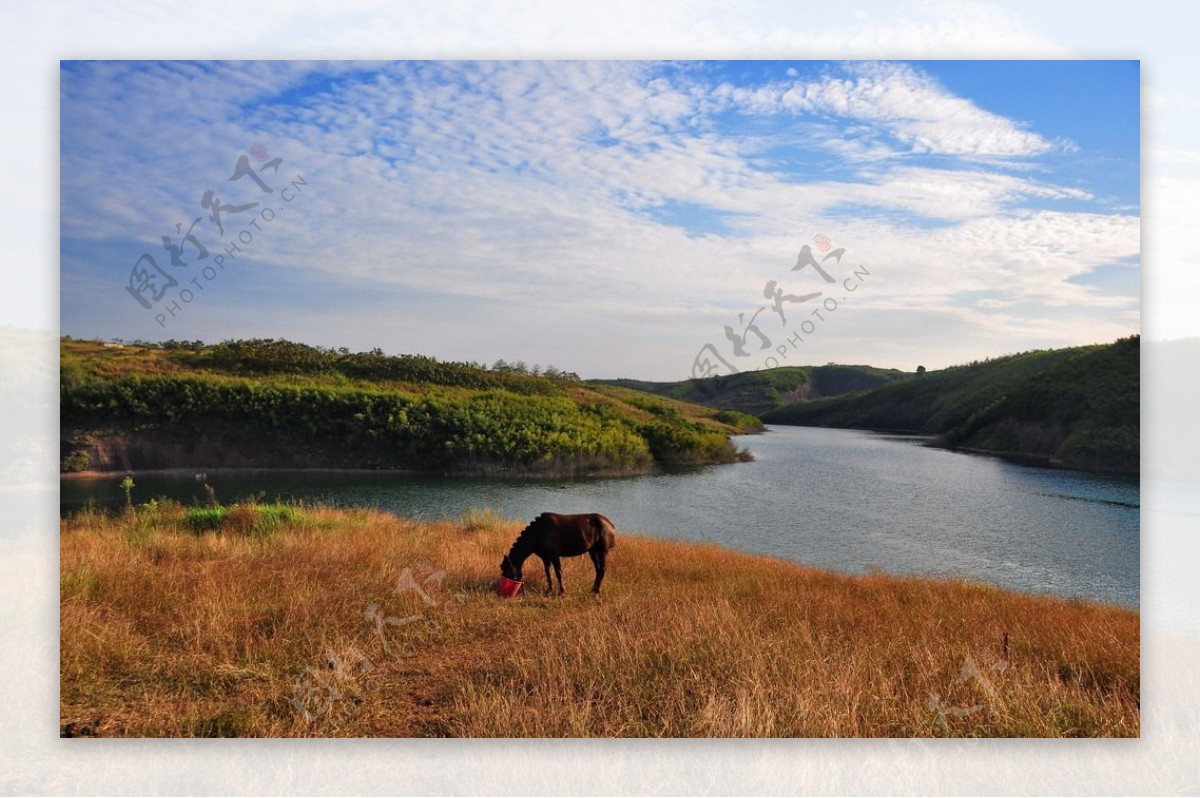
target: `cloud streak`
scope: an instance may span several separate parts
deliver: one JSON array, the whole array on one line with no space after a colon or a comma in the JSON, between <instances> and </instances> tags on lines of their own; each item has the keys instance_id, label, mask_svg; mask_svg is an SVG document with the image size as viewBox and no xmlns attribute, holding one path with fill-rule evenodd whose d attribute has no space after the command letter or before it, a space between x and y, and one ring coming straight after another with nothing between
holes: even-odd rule
<instances>
[{"instance_id":1,"label":"cloud streak","mask_svg":"<svg viewBox=\"0 0 1200 798\"><path fill-rule=\"evenodd\" d=\"M715 89L715 98L756 114L818 115L863 123L859 129L842 129L852 135L838 137L838 143L854 145L841 152L867 160L905 154L934 154L978 158L1017 158L1041 155L1054 150L1072 150L1076 146L1067 141L1053 142L1009 119L982 109L968 99L953 95L930 76L907 64L870 62L842 65L841 74L826 74L819 79L772 83L761 87L745 88L725 84Z\"/></svg>"}]
</instances>

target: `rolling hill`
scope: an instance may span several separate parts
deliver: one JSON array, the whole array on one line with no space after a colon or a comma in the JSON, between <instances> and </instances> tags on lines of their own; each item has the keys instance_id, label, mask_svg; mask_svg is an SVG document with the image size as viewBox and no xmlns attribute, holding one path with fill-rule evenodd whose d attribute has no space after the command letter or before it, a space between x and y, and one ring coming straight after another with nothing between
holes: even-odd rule
<instances>
[{"instance_id":1,"label":"rolling hill","mask_svg":"<svg viewBox=\"0 0 1200 798\"><path fill-rule=\"evenodd\" d=\"M945 446L1029 457L1051 464L1090 470L1133 472L1139 471L1139 395L1140 337L1134 335L1111 344L1029 352L921 374L906 380L865 391L777 408L764 414L767 423L909 431L937 435Z\"/></svg>"},{"instance_id":2,"label":"rolling hill","mask_svg":"<svg viewBox=\"0 0 1200 798\"><path fill-rule=\"evenodd\" d=\"M540 376L418 356L389 356L379 351L353 353L270 339L255 339L205 346L199 342L120 346L64 339L60 345L61 470L66 471L115 471L156 468L284 467L402 469L429 473L504 476L553 476L644 473L665 465L728 462L744 458L728 436L758 428L758 419L661 397L593 389L563 371Z\"/></svg>"},{"instance_id":3,"label":"rolling hill","mask_svg":"<svg viewBox=\"0 0 1200 798\"><path fill-rule=\"evenodd\" d=\"M735 410L758 416L787 405L819 398L835 396L888 384L912 375L898 370L862 366L829 364L824 366L787 366L703 379L694 379L672 382L654 382L628 379L592 380L588 384L615 386L659 395L716 408Z\"/></svg>"}]
</instances>

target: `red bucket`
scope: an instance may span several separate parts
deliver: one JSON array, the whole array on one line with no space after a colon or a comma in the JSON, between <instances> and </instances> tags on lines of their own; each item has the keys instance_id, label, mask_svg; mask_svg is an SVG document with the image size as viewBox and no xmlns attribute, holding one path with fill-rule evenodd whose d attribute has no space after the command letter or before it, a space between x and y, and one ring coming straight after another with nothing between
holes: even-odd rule
<instances>
[{"instance_id":1,"label":"red bucket","mask_svg":"<svg viewBox=\"0 0 1200 798\"><path fill-rule=\"evenodd\" d=\"M501 576L497 585L497 592L500 597L509 598L516 596L521 590L523 586L523 582L510 579L504 576Z\"/></svg>"}]
</instances>

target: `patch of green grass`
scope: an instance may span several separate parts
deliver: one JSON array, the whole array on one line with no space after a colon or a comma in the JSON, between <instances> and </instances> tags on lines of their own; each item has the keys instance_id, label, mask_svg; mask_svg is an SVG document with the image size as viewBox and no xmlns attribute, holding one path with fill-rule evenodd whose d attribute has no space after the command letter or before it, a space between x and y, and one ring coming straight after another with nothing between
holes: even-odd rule
<instances>
[{"instance_id":1,"label":"patch of green grass","mask_svg":"<svg viewBox=\"0 0 1200 798\"><path fill-rule=\"evenodd\" d=\"M288 505L278 504L261 505L252 503L233 505L232 507L188 507L184 519L186 524L191 531L200 533L221 531L260 537L268 537L282 525L295 521L298 517L297 509Z\"/></svg>"},{"instance_id":2,"label":"patch of green grass","mask_svg":"<svg viewBox=\"0 0 1200 798\"><path fill-rule=\"evenodd\" d=\"M185 517L188 527L195 532L205 532L218 530L228 513L228 509L224 507L193 507L188 509Z\"/></svg>"}]
</instances>

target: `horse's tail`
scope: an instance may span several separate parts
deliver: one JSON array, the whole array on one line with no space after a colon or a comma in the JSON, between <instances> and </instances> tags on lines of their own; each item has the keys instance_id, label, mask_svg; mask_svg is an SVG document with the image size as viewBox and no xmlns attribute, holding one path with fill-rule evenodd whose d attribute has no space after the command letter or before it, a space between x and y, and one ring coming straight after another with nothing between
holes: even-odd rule
<instances>
[{"instance_id":1,"label":"horse's tail","mask_svg":"<svg viewBox=\"0 0 1200 798\"><path fill-rule=\"evenodd\" d=\"M593 523L597 528L601 536L605 542L605 548L610 550L616 547L616 542L615 527L607 517L599 514L593 514L592 519Z\"/></svg>"}]
</instances>

